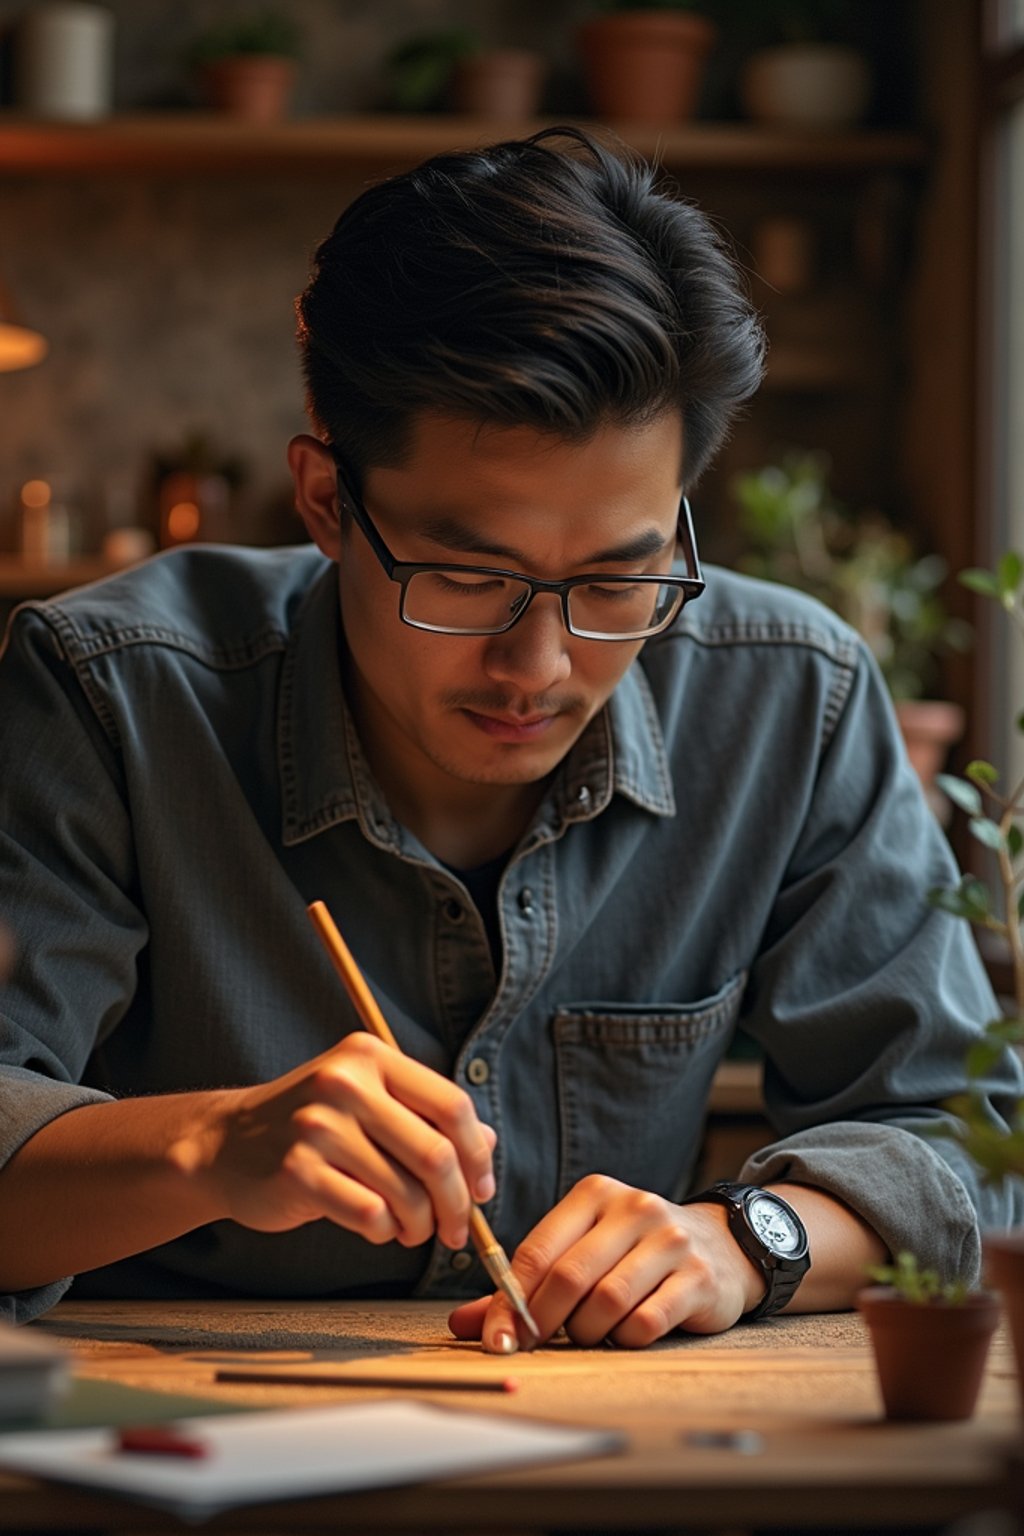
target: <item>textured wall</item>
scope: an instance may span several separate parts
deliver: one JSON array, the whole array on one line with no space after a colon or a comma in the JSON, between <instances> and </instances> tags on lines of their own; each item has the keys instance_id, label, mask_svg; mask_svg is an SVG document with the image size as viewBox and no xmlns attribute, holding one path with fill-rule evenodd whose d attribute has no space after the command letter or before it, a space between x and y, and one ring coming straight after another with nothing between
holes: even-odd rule
<instances>
[{"instance_id":1,"label":"textured wall","mask_svg":"<svg viewBox=\"0 0 1024 1536\"><path fill-rule=\"evenodd\" d=\"M54 477L78 503L88 540L97 541L106 520L124 521L147 484L152 453L173 448L190 432L202 431L249 467L242 534L256 538L287 537L292 526L283 451L288 437L304 425L293 341L292 300L304 283L311 250L358 187L323 176L146 179L142 177L4 179L0 168L0 268L25 312L50 338L50 358L36 370L0 376L0 547L13 547L17 488L30 474ZM353 111L379 103L385 53L401 38L455 22L472 25L486 39L542 42L565 61L552 90L572 102L571 27L580 5L541 5L535 0L299 0L285 7L303 27L304 48L296 114ZM117 18L116 107L121 110L189 105L197 99L184 56L189 39L211 21L266 7L190 0L109 0ZM0 0L0 30L26 11L16 0Z\"/></svg>"}]
</instances>

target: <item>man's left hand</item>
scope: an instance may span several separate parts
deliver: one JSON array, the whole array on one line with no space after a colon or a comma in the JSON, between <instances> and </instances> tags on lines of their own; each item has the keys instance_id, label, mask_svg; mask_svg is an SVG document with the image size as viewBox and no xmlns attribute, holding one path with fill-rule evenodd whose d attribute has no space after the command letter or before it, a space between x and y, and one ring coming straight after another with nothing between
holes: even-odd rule
<instances>
[{"instance_id":1,"label":"man's left hand","mask_svg":"<svg viewBox=\"0 0 1024 1536\"><path fill-rule=\"evenodd\" d=\"M607 1339L622 1347L641 1348L677 1329L703 1334L725 1331L760 1300L764 1292L763 1278L728 1231L725 1208L711 1203L683 1206L597 1173L582 1180L535 1227L516 1250L512 1263L544 1341L563 1328L575 1344L592 1347ZM534 1342L501 1293L458 1306L448 1319L453 1332L460 1339L480 1339L485 1350L503 1354Z\"/></svg>"}]
</instances>

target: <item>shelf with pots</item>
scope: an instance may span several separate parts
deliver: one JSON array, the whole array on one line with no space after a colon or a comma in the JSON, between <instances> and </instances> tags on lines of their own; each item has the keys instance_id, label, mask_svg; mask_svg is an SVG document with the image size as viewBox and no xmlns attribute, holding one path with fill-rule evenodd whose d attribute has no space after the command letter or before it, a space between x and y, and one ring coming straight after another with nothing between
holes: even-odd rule
<instances>
[{"instance_id":1,"label":"shelf with pots","mask_svg":"<svg viewBox=\"0 0 1024 1536\"><path fill-rule=\"evenodd\" d=\"M450 115L374 114L301 118L262 124L219 113L188 112L123 114L91 122L44 121L0 110L0 177L133 172L160 174L288 171L337 174L339 169L403 168L435 153L525 134L566 119L540 118L512 123L500 118ZM848 130L825 135L798 129L703 121L667 127L572 118L583 128L614 133L635 150L672 168L730 172L799 170L858 174L882 169L911 171L923 167L929 155L926 135L906 130Z\"/></svg>"}]
</instances>

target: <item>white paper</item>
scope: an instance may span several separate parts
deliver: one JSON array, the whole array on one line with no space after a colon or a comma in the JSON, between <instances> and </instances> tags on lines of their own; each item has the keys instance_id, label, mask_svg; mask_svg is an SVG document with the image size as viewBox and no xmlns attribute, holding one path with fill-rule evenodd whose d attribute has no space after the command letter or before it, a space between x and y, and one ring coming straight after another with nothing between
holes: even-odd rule
<instances>
[{"instance_id":1,"label":"white paper","mask_svg":"<svg viewBox=\"0 0 1024 1536\"><path fill-rule=\"evenodd\" d=\"M126 1496L197 1520L234 1505L435 1480L454 1476L606 1454L621 1449L624 1438L611 1432L576 1429L514 1417L452 1411L427 1404L401 1400L176 1420L173 1428L204 1442L208 1455L196 1459L118 1451L116 1431L101 1429L0 1434L0 1468Z\"/></svg>"}]
</instances>

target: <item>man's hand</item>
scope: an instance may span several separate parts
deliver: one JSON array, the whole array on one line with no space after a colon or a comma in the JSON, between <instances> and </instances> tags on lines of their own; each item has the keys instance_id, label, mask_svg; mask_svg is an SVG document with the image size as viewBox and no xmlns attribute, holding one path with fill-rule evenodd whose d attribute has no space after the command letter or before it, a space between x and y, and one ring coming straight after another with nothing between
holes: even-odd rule
<instances>
[{"instance_id":1,"label":"man's hand","mask_svg":"<svg viewBox=\"0 0 1024 1536\"><path fill-rule=\"evenodd\" d=\"M724 1207L709 1204L682 1206L600 1174L584 1178L533 1230L515 1252L512 1268L524 1286L531 1312L545 1340L563 1327L575 1343L592 1347L607 1338L623 1347L642 1347L680 1327L696 1333L715 1333L729 1328L764 1295L764 1279L729 1234ZM459 1339L481 1338L484 1348L501 1354L533 1343L501 1294L465 1304L451 1313L450 1326Z\"/></svg>"},{"instance_id":2,"label":"man's hand","mask_svg":"<svg viewBox=\"0 0 1024 1536\"><path fill-rule=\"evenodd\" d=\"M319 1058L266 1085L225 1093L171 1149L173 1165L198 1181L223 1216L260 1231L284 1231L324 1217L378 1245L394 1240L409 1247L425 1243L436 1233L452 1249L467 1243L470 1204L488 1200L495 1194L491 1155L496 1139L494 1130L478 1121L470 1096L447 1079L363 1032L355 1032Z\"/></svg>"}]
</instances>

